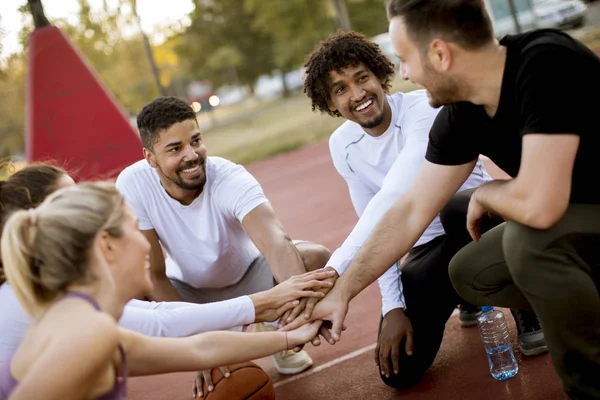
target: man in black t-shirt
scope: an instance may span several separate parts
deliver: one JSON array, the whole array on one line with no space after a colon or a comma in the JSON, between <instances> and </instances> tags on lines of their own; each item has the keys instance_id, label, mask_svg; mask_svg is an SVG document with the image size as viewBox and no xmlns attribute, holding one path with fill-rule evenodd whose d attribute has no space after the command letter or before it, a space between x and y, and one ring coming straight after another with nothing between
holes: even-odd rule
<instances>
[{"instance_id":1,"label":"man in black t-shirt","mask_svg":"<svg viewBox=\"0 0 600 400\"><path fill-rule=\"evenodd\" d=\"M543 325L548 348L565 390L574 399L600 399L600 202L600 194L594 189L598 170L595 158L600 149L600 59L582 44L559 31L541 30L495 40L490 20L482 0L391 0L388 9L393 47L402 63L401 74L427 88L432 106L443 107L432 129L425 162L412 186L382 218L361 250L327 296L317 304L310 319L331 321L334 340L339 340L349 301L378 277L396 260L408 251L431 221L450 200L469 206L465 218L468 231L474 240L454 257L450 266L450 275L459 294L468 301L482 305L535 310ZM486 155L512 177L487 183L470 193L454 194L470 174L479 154ZM480 222L489 213L508 221L481 235Z\"/></svg>"}]
</instances>

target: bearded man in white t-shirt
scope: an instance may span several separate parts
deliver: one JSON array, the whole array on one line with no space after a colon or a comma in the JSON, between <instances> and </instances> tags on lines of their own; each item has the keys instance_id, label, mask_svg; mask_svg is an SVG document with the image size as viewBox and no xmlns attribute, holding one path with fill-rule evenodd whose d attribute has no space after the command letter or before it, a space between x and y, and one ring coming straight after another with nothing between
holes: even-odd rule
<instances>
[{"instance_id":1,"label":"bearded man in white t-shirt","mask_svg":"<svg viewBox=\"0 0 600 400\"><path fill-rule=\"evenodd\" d=\"M215 302L266 290L294 275L322 268L330 255L328 248L309 242L293 242L284 229L256 179L242 166L219 157L208 157L194 112L187 103L177 97L159 97L145 106L136 117L143 146L144 159L124 169L117 179L117 187L134 211L139 221L140 228L152 247L150 259L154 290L146 296L153 301L184 301L198 303ZM299 373L312 365L312 359L303 351L296 353L292 351L272 356L278 372L289 374ZM262 325L259 329L276 329L276 325L268 326Z\"/></svg>"},{"instance_id":2,"label":"bearded man in white t-shirt","mask_svg":"<svg viewBox=\"0 0 600 400\"><path fill-rule=\"evenodd\" d=\"M313 110L347 119L330 137L330 153L336 169L346 182L359 220L351 233L326 264L340 275L346 270L385 213L411 186L424 162L431 127L440 110L430 107L427 94L424 90L389 94L394 72L393 64L381 51L378 46L359 33L339 32L320 44L310 55L306 64L305 92L311 100ZM382 296L382 314L375 356L383 380L387 385L400 389L412 386L419 382L434 360L442 342L445 325L457 304L461 304L460 320L462 325L475 325L478 308L463 301L454 290L448 274L448 265L454 254L470 241L466 226L466 203L451 203L430 224L407 255L401 267L399 260L377 280ZM517 318L534 322L518 328L522 353L537 354L547 351L541 328L535 314L518 311ZM474 189L490 179L480 158L472 173L459 190ZM486 218L482 223L482 229L489 229L503 221ZM315 301L309 301L304 321L309 320ZM303 322L301 316L286 327L290 328Z\"/></svg>"}]
</instances>

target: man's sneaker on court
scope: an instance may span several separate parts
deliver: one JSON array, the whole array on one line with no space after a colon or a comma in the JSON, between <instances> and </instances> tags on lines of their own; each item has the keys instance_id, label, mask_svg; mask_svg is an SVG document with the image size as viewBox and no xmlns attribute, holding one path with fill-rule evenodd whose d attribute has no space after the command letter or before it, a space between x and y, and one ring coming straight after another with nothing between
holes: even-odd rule
<instances>
[{"instance_id":1,"label":"man's sneaker on court","mask_svg":"<svg viewBox=\"0 0 600 400\"><path fill-rule=\"evenodd\" d=\"M459 321L460 325L466 327L473 326L477 325L477 318L481 313L481 308L476 306L469 303L461 303L459 306Z\"/></svg>"},{"instance_id":2,"label":"man's sneaker on court","mask_svg":"<svg viewBox=\"0 0 600 400\"><path fill-rule=\"evenodd\" d=\"M545 353L548 351L544 336L543 330L540 321L535 313L522 310L510 310L515 320L517 328L519 345L521 353L526 356L531 356Z\"/></svg>"},{"instance_id":3,"label":"man's sneaker on court","mask_svg":"<svg viewBox=\"0 0 600 400\"><path fill-rule=\"evenodd\" d=\"M306 351L302 350L299 352L295 352L292 350L288 350L272 355L271 358L274 366L279 373L291 375L299 373L309 368L313 365L313 361ZM278 328L274 325L268 325L263 323L255 324L255 332L259 332L276 331Z\"/></svg>"}]
</instances>

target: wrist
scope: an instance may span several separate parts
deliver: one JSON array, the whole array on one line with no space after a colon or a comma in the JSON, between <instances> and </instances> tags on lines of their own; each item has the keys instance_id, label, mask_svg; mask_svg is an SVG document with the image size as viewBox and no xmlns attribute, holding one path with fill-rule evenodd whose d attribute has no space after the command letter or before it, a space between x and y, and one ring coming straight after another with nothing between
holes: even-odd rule
<instances>
[{"instance_id":1,"label":"wrist","mask_svg":"<svg viewBox=\"0 0 600 400\"><path fill-rule=\"evenodd\" d=\"M405 316L404 309L405 308L395 308L390 310L385 314L384 319L388 317L392 318L395 317L401 317Z\"/></svg>"},{"instance_id":2,"label":"wrist","mask_svg":"<svg viewBox=\"0 0 600 400\"><path fill-rule=\"evenodd\" d=\"M396 305L389 308L384 308L382 311L382 315L384 319L387 315L396 310L401 310L404 314L405 307L402 305Z\"/></svg>"},{"instance_id":3,"label":"wrist","mask_svg":"<svg viewBox=\"0 0 600 400\"><path fill-rule=\"evenodd\" d=\"M284 332L285 336L286 350L289 350L293 349L298 346L304 344L300 339L295 330L291 330L293 331L288 331Z\"/></svg>"},{"instance_id":4,"label":"wrist","mask_svg":"<svg viewBox=\"0 0 600 400\"><path fill-rule=\"evenodd\" d=\"M260 293L255 293L248 296L251 300L254 306L255 314L255 319L257 319L265 310L269 309L268 298L265 294L265 292L258 292Z\"/></svg>"},{"instance_id":5,"label":"wrist","mask_svg":"<svg viewBox=\"0 0 600 400\"><path fill-rule=\"evenodd\" d=\"M351 301L354 296L352 292L352 289L349 282L340 277L336 282L332 289L331 288L330 294L334 295L338 297L347 304Z\"/></svg>"}]
</instances>

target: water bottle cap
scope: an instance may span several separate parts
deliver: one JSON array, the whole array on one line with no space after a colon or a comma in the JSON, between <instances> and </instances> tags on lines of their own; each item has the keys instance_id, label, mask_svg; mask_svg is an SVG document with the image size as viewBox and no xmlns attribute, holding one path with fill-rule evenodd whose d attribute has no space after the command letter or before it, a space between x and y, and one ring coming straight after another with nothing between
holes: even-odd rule
<instances>
[{"instance_id":1,"label":"water bottle cap","mask_svg":"<svg viewBox=\"0 0 600 400\"><path fill-rule=\"evenodd\" d=\"M495 308L492 306L482 306L481 308L482 312L485 312L493 310Z\"/></svg>"}]
</instances>

